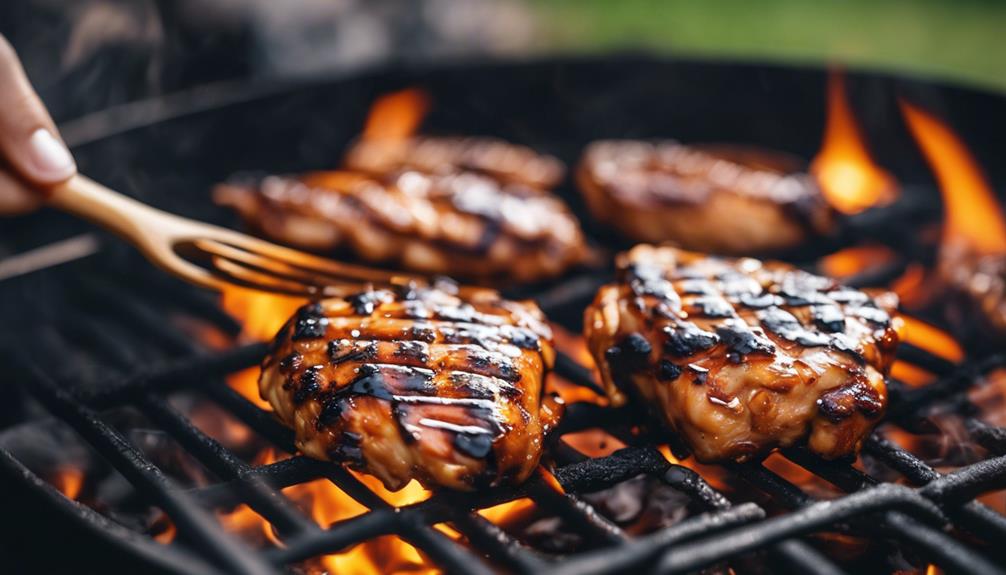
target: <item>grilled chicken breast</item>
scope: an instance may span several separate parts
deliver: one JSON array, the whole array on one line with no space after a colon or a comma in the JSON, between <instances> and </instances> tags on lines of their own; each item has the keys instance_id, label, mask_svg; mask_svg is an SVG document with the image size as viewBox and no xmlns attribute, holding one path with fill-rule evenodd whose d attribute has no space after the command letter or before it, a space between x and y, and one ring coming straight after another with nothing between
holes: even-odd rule
<instances>
[{"instance_id":1,"label":"grilled chicken breast","mask_svg":"<svg viewBox=\"0 0 1006 575\"><path fill-rule=\"evenodd\" d=\"M649 242L671 242L688 249L730 254L778 251L795 247L808 238L827 233L832 228L834 215L812 177L796 170L796 162L782 154L743 148L701 148L670 141L600 141L589 145L577 170L576 179L593 216L631 239Z\"/></svg>"},{"instance_id":2,"label":"grilled chicken breast","mask_svg":"<svg viewBox=\"0 0 1006 575\"><path fill-rule=\"evenodd\" d=\"M389 489L399 489L414 477L426 486L463 490L526 479L538 463L545 435L561 415L561 402L543 391L544 379L554 360L550 331L536 305L505 300L492 290L460 289L446 281L433 286L405 285L392 289L372 289L349 297L325 300L302 307L277 334L272 350L263 363L259 384L262 397L272 405L279 419L295 430L297 447L310 457L340 462L380 478Z\"/></svg>"},{"instance_id":3,"label":"grilled chicken breast","mask_svg":"<svg viewBox=\"0 0 1006 575\"><path fill-rule=\"evenodd\" d=\"M498 139L485 137L416 137L405 139L362 139L352 147L345 158L347 168L373 174L381 175L407 170L429 173L446 173L460 171L481 173L501 182L521 184L530 187L545 190L553 188L562 180L565 171L564 164L554 157L540 154L529 148L512 144Z\"/></svg>"},{"instance_id":4,"label":"grilled chicken breast","mask_svg":"<svg viewBox=\"0 0 1006 575\"><path fill-rule=\"evenodd\" d=\"M887 396L884 378L891 366L903 322L893 315L897 302L893 294L870 295L780 263L762 262L751 258L723 259L673 248L641 245L618 257L619 282L603 287L585 313L585 329L589 346L615 405L632 395L652 406L689 447L700 462L749 459L806 439L810 450L827 459L853 454L885 411Z\"/></svg>"},{"instance_id":5,"label":"grilled chicken breast","mask_svg":"<svg viewBox=\"0 0 1006 575\"><path fill-rule=\"evenodd\" d=\"M1006 341L1006 254L981 254L965 242L951 240L944 243L939 253L938 272L951 295L949 309L950 320L962 334L970 336L979 348L986 344L1000 345Z\"/></svg>"},{"instance_id":6,"label":"grilled chicken breast","mask_svg":"<svg viewBox=\"0 0 1006 575\"><path fill-rule=\"evenodd\" d=\"M317 251L329 251L345 246L365 260L398 264L410 270L478 280L536 281L557 275L586 258L587 249L578 221L561 200L548 192L519 183L507 183L476 172L450 172L436 175L407 170L377 179L359 172L331 171L295 177L270 176L256 183L219 185L215 192L216 202L236 208L253 228L280 242Z\"/></svg>"}]
</instances>

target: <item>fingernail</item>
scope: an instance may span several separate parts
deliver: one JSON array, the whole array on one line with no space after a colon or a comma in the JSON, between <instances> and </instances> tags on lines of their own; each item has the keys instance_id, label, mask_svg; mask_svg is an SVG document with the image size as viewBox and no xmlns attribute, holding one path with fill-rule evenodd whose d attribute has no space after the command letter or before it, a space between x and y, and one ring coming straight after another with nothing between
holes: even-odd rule
<instances>
[{"instance_id":1,"label":"fingernail","mask_svg":"<svg viewBox=\"0 0 1006 575\"><path fill-rule=\"evenodd\" d=\"M28 149L31 162L37 177L46 179L61 180L71 176L76 168L75 162L69 151L64 144L45 128L39 128L30 136Z\"/></svg>"}]
</instances>

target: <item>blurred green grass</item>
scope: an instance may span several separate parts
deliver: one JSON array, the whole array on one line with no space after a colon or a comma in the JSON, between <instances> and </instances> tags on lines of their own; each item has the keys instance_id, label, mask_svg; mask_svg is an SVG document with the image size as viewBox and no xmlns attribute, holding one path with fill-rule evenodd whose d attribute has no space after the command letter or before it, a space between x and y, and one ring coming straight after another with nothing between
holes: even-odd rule
<instances>
[{"instance_id":1,"label":"blurred green grass","mask_svg":"<svg viewBox=\"0 0 1006 575\"><path fill-rule=\"evenodd\" d=\"M540 41L545 48L578 51L644 48L676 54L811 63L839 63L866 68L907 71L1006 91L1006 1L976 0L821 0L704 0L529 0L529 5L536 11L540 24Z\"/></svg>"}]
</instances>

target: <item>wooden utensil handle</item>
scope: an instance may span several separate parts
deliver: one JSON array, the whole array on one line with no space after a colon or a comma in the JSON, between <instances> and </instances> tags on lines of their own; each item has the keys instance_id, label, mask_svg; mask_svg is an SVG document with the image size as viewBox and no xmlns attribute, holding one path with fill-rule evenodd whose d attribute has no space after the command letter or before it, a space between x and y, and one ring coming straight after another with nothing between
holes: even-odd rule
<instances>
[{"instance_id":1,"label":"wooden utensil handle","mask_svg":"<svg viewBox=\"0 0 1006 575\"><path fill-rule=\"evenodd\" d=\"M49 194L48 204L62 210L87 219L111 231L131 239L140 239L146 235L144 231L147 226L168 224L177 217L153 208L112 190L82 175L76 175L66 182L55 187Z\"/></svg>"}]
</instances>

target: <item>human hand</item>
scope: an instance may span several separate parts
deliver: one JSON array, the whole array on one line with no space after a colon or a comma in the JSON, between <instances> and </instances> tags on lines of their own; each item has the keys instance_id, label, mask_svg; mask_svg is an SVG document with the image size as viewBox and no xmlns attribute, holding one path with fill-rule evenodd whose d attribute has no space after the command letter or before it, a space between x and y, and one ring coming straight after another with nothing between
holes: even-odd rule
<instances>
[{"instance_id":1,"label":"human hand","mask_svg":"<svg viewBox=\"0 0 1006 575\"><path fill-rule=\"evenodd\" d=\"M76 165L70 153L62 141L48 112L30 84L14 49L4 37L0 34L0 215L13 215L30 211L42 203L44 196L43 190L67 180L76 173Z\"/></svg>"}]
</instances>

